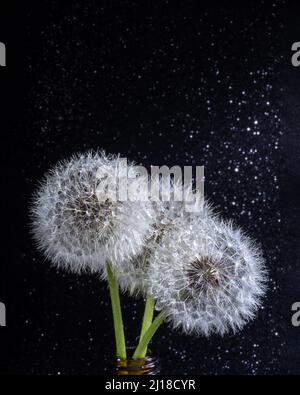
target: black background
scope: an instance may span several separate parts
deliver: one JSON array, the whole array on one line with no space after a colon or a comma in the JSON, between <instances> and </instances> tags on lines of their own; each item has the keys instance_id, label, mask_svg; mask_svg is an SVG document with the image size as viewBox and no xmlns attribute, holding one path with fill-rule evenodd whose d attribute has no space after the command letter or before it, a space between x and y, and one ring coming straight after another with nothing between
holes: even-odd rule
<instances>
[{"instance_id":1,"label":"black background","mask_svg":"<svg viewBox=\"0 0 300 395\"><path fill-rule=\"evenodd\" d=\"M250 1L240 5L211 2L196 9L191 2L182 2L176 10L167 2L139 6L136 2L109 3L92 1L67 3L45 1L38 5L10 5L9 10L1 10L0 39L7 47L7 67L0 68L2 160L1 184L2 246L0 299L7 306L7 327L1 329L3 371L15 374L102 374L109 371L114 347L109 301L105 284L91 276L76 276L56 271L36 252L29 234L29 201L40 177L55 162L75 152L99 147L149 165L205 165L207 195L224 217L233 219L262 244L270 274L269 290L264 305L257 318L238 334L224 337L198 338L175 333L165 324L152 345L153 353L160 358L163 374L271 374L300 372L300 330L291 326L291 304L300 299L299 290L300 271L298 254L299 224L299 90L300 68L291 67L291 44L299 39L299 7L284 1ZM133 344L138 334L143 305L141 301L133 301L124 295L124 313L129 344Z\"/></svg>"}]
</instances>

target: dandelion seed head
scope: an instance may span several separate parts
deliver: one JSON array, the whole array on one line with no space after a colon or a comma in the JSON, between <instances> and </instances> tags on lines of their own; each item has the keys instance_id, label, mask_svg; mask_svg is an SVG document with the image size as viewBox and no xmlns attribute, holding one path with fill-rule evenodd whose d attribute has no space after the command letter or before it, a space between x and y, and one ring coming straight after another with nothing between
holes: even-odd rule
<instances>
[{"instance_id":1,"label":"dandelion seed head","mask_svg":"<svg viewBox=\"0 0 300 395\"><path fill-rule=\"evenodd\" d=\"M223 335L231 330L235 332L243 327L249 320L253 319L259 307L266 288L266 271L263 258L259 249L254 242L230 223L221 222L214 217L203 217L189 222L165 236L160 244L153 254L149 263L148 286L149 293L157 300L157 309L164 309L172 325L186 333L208 336L214 333Z\"/></svg>"},{"instance_id":2,"label":"dandelion seed head","mask_svg":"<svg viewBox=\"0 0 300 395\"><path fill-rule=\"evenodd\" d=\"M143 248L141 252L133 256L132 259L126 262L119 268L118 277L121 289L126 292L132 295L137 296L141 295L146 297L148 292L148 285L149 281L148 276L149 263L153 254L167 235L178 229L184 228L187 224L199 218L204 221L213 217L213 213L209 204L207 203L189 187L184 187L184 192L183 199L178 201L174 200L174 196L179 196L179 192L182 188L181 183L176 183L171 181L171 192L169 200L161 200L153 202L153 206L155 213L155 220L150 229ZM187 204L197 206L197 210L191 212L186 210ZM159 187L162 188L162 183Z\"/></svg>"},{"instance_id":3,"label":"dandelion seed head","mask_svg":"<svg viewBox=\"0 0 300 395\"><path fill-rule=\"evenodd\" d=\"M152 223L154 212L151 203L135 201L134 199L123 201L114 198L113 194L119 172L124 163L119 156L106 155L103 151L74 155L71 159L61 162L48 172L35 195L31 211L32 217L32 232L38 246L55 265L74 272L80 272L84 270L103 273L102 269L108 259L116 266L121 265L123 261L140 252L144 244L144 240ZM137 190L138 176L129 178L128 182L133 191ZM134 174L134 167L133 163L127 163L128 173ZM99 177L99 169L105 170L105 177Z\"/></svg>"}]
</instances>

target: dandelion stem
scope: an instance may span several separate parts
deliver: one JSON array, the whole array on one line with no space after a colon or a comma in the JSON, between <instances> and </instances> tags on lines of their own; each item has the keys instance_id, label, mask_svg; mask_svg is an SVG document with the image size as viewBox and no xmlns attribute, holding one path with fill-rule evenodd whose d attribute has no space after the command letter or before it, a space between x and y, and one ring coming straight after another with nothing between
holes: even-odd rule
<instances>
[{"instance_id":1,"label":"dandelion stem","mask_svg":"<svg viewBox=\"0 0 300 395\"><path fill-rule=\"evenodd\" d=\"M117 281L114 270L110 262L108 260L107 265L107 273L109 286L113 317L116 346L116 353L118 357L122 359L126 359L126 347L125 340L123 323L120 299L118 282Z\"/></svg>"},{"instance_id":2,"label":"dandelion stem","mask_svg":"<svg viewBox=\"0 0 300 395\"><path fill-rule=\"evenodd\" d=\"M139 342L141 342L142 339L144 335L152 323L154 310L154 300L152 296L147 296L146 301L143 319ZM143 350L144 355L148 354L147 353L147 346L145 350Z\"/></svg>"},{"instance_id":3,"label":"dandelion stem","mask_svg":"<svg viewBox=\"0 0 300 395\"><path fill-rule=\"evenodd\" d=\"M133 355L133 359L140 359L145 357L147 348L149 343L158 329L165 319L165 315L166 316L164 311L161 311L156 317L141 339Z\"/></svg>"}]
</instances>

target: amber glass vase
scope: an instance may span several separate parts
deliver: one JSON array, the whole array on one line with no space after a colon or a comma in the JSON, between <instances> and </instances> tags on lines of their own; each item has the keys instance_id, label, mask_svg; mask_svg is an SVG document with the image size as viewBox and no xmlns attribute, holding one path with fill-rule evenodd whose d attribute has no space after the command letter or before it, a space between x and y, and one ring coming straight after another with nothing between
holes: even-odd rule
<instances>
[{"instance_id":1,"label":"amber glass vase","mask_svg":"<svg viewBox=\"0 0 300 395\"><path fill-rule=\"evenodd\" d=\"M117 375L154 375L158 374L160 370L159 366L159 362L157 358L153 357L149 351L149 355L144 358L138 359L134 359L130 358L130 357L133 353L134 349L132 348L127 349L129 358L124 359L116 358L113 362L113 372Z\"/></svg>"}]
</instances>

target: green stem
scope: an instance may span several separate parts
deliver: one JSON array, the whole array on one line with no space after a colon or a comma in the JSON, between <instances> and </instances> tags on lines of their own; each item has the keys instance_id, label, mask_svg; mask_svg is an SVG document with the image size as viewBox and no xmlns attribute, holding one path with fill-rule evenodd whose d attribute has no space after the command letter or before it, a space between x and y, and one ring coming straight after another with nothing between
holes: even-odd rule
<instances>
[{"instance_id":1,"label":"green stem","mask_svg":"<svg viewBox=\"0 0 300 395\"><path fill-rule=\"evenodd\" d=\"M107 265L107 273L109 286L113 317L114 325L115 336L116 346L116 353L118 357L122 359L126 359L126 348L123 323L121 308L118 283L115 275L114 270L110 262L108 260Z\"/></svg>"},{"instance_id":2,"label":"green stem","mask_svg":"<svg viewBox=\"0 0 300 395\"><path fill-rule=\"evenodd\" d=\"M158 329L165 319L165 312L161 311L154 320L141 339L134 353L133 358L134 359L139 359L144 358L146 354L145 351L147 348L149 343Z\"/></svg>"},{"instance_id":3,"label":"green stem","mask_svg":"<svg viewBox=\"0 0 300 395\"><path fill-rule=\"evenodd\" d=\"M144 335L152 323L154 310L154 301L153 297L149 296L147 296L145 307L145 309L143 319L139 342L141 342L142 339ZM147 352L147 346L146 349L142 352L145 356Z\"/></svg>"},{"instance_id":4,"label":"green stem","mask_svg":"<svg viewBox=\"0 0 300 395\"><path fill-rule=\"evenodd\" d=\"M149 296L147 296L146 301L145 308L142 325L140 336L141 339L145 333L152 323L154 311L154 301L153 297Z\"/></svg>"}]
</instances>

